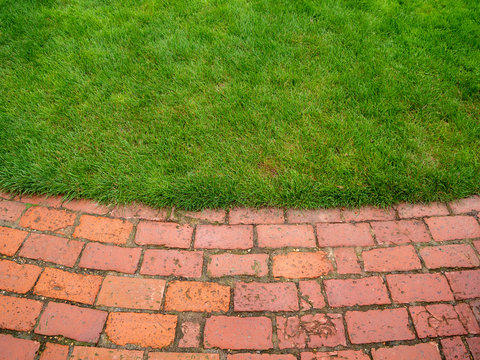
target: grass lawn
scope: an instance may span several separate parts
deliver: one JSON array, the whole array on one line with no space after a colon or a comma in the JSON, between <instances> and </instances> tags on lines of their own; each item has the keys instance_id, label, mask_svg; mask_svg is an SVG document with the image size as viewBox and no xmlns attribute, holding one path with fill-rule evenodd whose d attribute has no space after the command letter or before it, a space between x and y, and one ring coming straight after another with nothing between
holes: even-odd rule
<instances>
[{"instance_id":1,"label":"grass lawn","mask_svg":"<svg viewBox=\"0 0 480 360\"><path fill-rule=\"evenodd\" d=\"M140 201L152 205L186 208L224 207L236 204L254 206L267 205L297 207L386 205L399 201L445 200L480 192L480 1L474 0L19 0L0 0L0 189L21 193L42 193L91 198L108 202Z\"/></svg>"}]
</instances>

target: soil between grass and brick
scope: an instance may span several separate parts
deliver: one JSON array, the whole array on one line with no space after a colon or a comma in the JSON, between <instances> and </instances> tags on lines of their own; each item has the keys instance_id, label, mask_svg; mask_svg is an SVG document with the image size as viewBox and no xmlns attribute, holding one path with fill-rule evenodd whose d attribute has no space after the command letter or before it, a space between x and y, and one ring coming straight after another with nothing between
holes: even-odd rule
<instances>
[{"instance_id":1,"label":"soil between grass and brick","mask_svg":"<svg viewBox=\"0 0 480 360\"><path fill-rule=\"evenodd\" d=\"M150 208L140 205L109 207L84 200L65 203L59 198L28 197L21 198L1 193L0 209L0 359L52 359L251 360L287 360L480 359L480 196L445 204L416 205L402 204L385 210L372 208L315 210L252 209L208 210L196 213Z\"/></svg>"}]
</instances>

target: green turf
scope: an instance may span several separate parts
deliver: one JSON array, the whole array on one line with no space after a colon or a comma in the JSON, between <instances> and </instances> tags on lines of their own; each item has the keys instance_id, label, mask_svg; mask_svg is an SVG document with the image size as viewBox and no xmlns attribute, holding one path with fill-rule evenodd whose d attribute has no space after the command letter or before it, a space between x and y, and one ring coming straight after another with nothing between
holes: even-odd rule
<instances>
[{"instance_id":1,"label":"green turf","mask_svg":"<svg viewBox=\"0 0 480 360\"><path fill-rule=\"evenodd\" d=\"M234 205L307 207L372 204L386 205L399 201L445 200L480 192L480 1L474 0L257 0L0 0L0 189L21 193L47 193L124 203L136 200L154 205L193 209Z\"/></svg>"}]
</instances>

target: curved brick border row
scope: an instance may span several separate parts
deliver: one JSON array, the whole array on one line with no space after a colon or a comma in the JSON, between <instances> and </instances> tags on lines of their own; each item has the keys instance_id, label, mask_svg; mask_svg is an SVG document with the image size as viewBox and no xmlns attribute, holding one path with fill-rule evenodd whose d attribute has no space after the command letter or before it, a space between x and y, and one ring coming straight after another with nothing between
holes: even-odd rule
<instances>
[{"instance_id":1,"label":"curved brick border row","mask_svg":"<svg viewBox=\"0 0 480 360\"><path fill-rule=\"evenodd\" d=\"M200 212L180 212L169 209L153 209L145 206L109 207L82 200L63 203L62 198L26 197L19 198L0 192L0 359L142 359L219 360L432 359L480 359L480 225L479 221L480 197L472 197L447 204L415 205L402 204L386 210L372 208L316 210L247 209L207 210Z\"/></svg>"}]
</instances>

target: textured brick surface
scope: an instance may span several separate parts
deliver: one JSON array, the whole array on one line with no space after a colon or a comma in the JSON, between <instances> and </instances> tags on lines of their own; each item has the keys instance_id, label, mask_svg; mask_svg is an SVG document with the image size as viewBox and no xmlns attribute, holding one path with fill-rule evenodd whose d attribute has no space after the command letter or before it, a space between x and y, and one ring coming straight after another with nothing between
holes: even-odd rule
<instances>
[{"instance_id":1,"label":"textured brick surface","mask_svg":"<svg viewBox=\"0 0 480 360\"><path fill-rule=\"evenodd\" d=\"M430 360L441 360L440 352L436 343L431 342L429 343L425 343L413 345L401 345L388 348L373 349L372 354L373 360L411 360L415 359Z\"/></svg>"},{"instance_id":2,"label":"textured brick surface","mask_svg":"<svg viewBox=\"0 0 480 360\"><path fill-rule=\"evenodd\" d=\"M0 226L0 254L9 256L13 256L17 251L20 247L23 241L26 237L28 233L24 231L9 228Z\"/></svg>"},{"instance_id":3,"label":"textured brick surface","mask_svg":"<svg viewBox=\"0 0 480 360\"><path fill-rule=\"evenodd\" d=\"M374 245L373 237L372 237L369 224L363 223L359 224L317 224L317 230L318 242L320 247L330 247L353 246L369 246Z\"/></svg>"},{"instance_id":4,"label":"textured brick surface","mask_svg":"<svg viewBox=\"0 0 480 360\"><path fill-rule=\"evenodd\" d=\"M300 281L298 287L299 285L299 293L301 297L301 301L300 304L301 310L318 309L325 307L325 301L322 294L320 285L317 281L313 280L306 281Z\"/></svg>"},{"instance_id":5,"label":"textured brick surface","mask_svg":"<svg viewBox=\"0 0 480 360\"><path fill-rule=\"evenodd\" d=\"M295 360L296 358L294 355L290 354L264 354L244 353L241 353L237 354L232 354L227 356L227 360Z\"/></svg>"},{"instance_id":6,"label":"textured brick surface","mask_svg":"<svg viewBox=\"0 0 480 360\"><path fill-rule=\"evenodd\" d=\"M356 254L354 248L336 248L333 250L338 274L357 274L361 273L361 268L358 262L358 259Z\"/></svg>"},{"instance_id":7,"label":"textured brick surface","mask_svg":"<svg viewBox=\"0 0 480 360\"><path fill-rule=\"evenodd\" d=\"M40 347L40 343L36 341L28 340L26 339L16 338L10 335L0 334L0 360L10 360L14 359L23 360L33 360L37 351Z\"/></svg>"},{"instance_id":8,"label":"textured brick surface","mask_svg":"<svg viewBox=\"0 0 480 360\"><path fill-rule=\"evenodd\" d=\"M453 300L453 295L446 279L442 274L393 274L391 275L387 275L387 281L393 300L400 303L418 302L421 301L425 302L448 301Z\"/></svg>"},{"instance_id":9,"label":"textured brick surface","mask_svg":"<svg viewBox=\"0 0 480 360\"><path fill-rule=\"evenodd\" d=\"M258 245L260 247L272 248L293 247L315 247L316 243L313 228L311 225L260 225L257 227Z\"/></svg>"},{"instance_id":10,"label":"textured brick surface","mask_svg":"<svg viewBox=\"0 0 480 360\"><path fill-rule=\"evenodd\" d=\"M153 352L149 354L149 360L219 360L219 354L199 353L175 353L157 352Z\"/></svg>"},{"instance_id":11,"label":"textured brick surface","mask_svg":"<svg viewBox=\"0 0 480 360\"><path fill-rule=\"evenodd\" d=\"M29 299L0 295L0 328L5 329L21 331L28 331L32 330L39 315L43 305L41 302Z\"/></svg>"},{"instance_id":12,"label":"textured brick surface","mask_svg":"<svg viewBox=\"0 0 480 360\"><path fill-rule=\"evenodd\" d=\"M67 360L69 351L69 347L67 345L63 345L54 343L46 343L46 344L45 348L40 357L39 360Z\"/></svg>"},{"instance_id":13,"label":"textured brick surface","mask_svg":"<svg viewBox=\"0 0 480 360\"><path fill-rule=\"evenodd\" d=\"M316 352L315 353L305 352L301 352L301 360L370 360L370 357L361 350L344 350L342 351Z\"/></svg>"},{"instance_id":14,"label":"textured brick surface","mask_svg":"<svg viewBox=\"0 0 480 360\"><path fill-rule=\"evenodd\" d=\"M377 242L380 244L400 244L412 242L413 243L430 242L430 237L424 223L419 220L400 220L402 221L397 221L375 222L371 223L372 228L376 237Z\"/></svg>"},{"instance_id":15,"label":"textured brick surface","mask_svg":"<svg viewBox=\"0 0 480 360\"><path fill-rule=\"evenodd\" d=\"M235 208L230 210L229 217L229 223L232 224L280 224L284 223L284 219L283 210L276 208L263 208L259 209L247 208Z\"/></svg>"},{"instance_id":16,"label":"textured brick surface","mask_svg":"<svg viewBox=\"0 0 480 360\"><path fill-rule=\"evenodd\" d=\"M297 291L297 286L293 283L260 283L254 282L248 283L240 282L235 285L234 292L234 311L295 311L299 309Z\"/></svg>"},{"instance_id":17,"label":"textured brick surface","mask_svg":"<svg viewBox=\"0 0 480 360\"><path fill-rule=\"evenodd\" d=\"M445 267L477 267L480 265L480 261L472 247L465 244L452 244L450 245L446 245L422 248L419 252L427 268L431 268L433 269Z\"/></svg>"},{"instance_id":18,"label":"textured brick surface","mask_svg":"<svg viewBox=\"0 0 480 360\"><path fill-rule=\"evenodd\" d=\"M122 206L118 206L114 207L110 213L111 216L116 217L128 219L140 219L156 221L162 221L166 219L167 215L167 211L164 209L155 209L142 204L132 204L130 205Z\"/></svg>"},{"instance_id":19,"label":"textured brick surface","mask_svg":"<svg viewBox=\"0 0 480 360\"><path fill-rule=\"evenodd\" d=\"M328 302L330 306L335 307L362 305L376 305L389 304L390 302L386 287L383 282L382 278L376 276L359 279L333 279L324 281Z\"/></svg>"},{"instance_id":20,"label":"textured brick surface","mask_svg":"<svg viewBox=\"0 0 480 360\"><path fill-rule=\"evenodd\" d=\"M182 311L205 312L212 312L227 311L229 306L230 298L230 287L215 283L186 281L173 281L168 284L165 300L165 309L168 311Z\"/></svg>"},{"instance_id":21,"label":"textured brick surface","mask_svg":"<svg viewBox=\"0 0 480 360\"><path fill-rule=\"evenodd\" d=\"M145 250L143 263L140 272L141 274L167 276L172 275L180 277L189 277L196 278L200 277L202 273L203 257L203 252L199 251L191 252L193 251L167 250L163 250L151 249L153 250Z\"/></svg>"},{"instance_id":22,"label":"textured brick surface","mask_svg":"<svg viewBox=\"0 0 480 360\"><path fill-rule=\"evenodd\" d=\"M323 251L318 251L316 252L291 252L286 254L282 254L274 256L273 261L272 271L274 277L295 278L316 278L320 276L328 274L333 268L332 264Z\"/></svg>"},{"instance_id":23,"label":"textured brick surface","mask_svg":"<svg viewBox=\"0 0 480 360\"><path fill-rule=\"evenodd\" d=\"M446 338L441 340L442 349L445 356L445 360L460 360L469 358L468 352L465 347L465 346L460 337L452 337Z\"/></svg>"},{"instance_id":24,"label":"textured brick surface","mask_svg":"<svg viewBox=\"0 0 480 360\"><path fill-rule=\"evenodd\" d=\"M464 270L466 271L450 272L446 273L447 278L454 293L456 299L466 299L480 297L480 270Z\"/></svg>"},{"instance_id":25,"label":"textured brick surface","mask_svg":"<svg viewBox=\"0 0 480 360\"><path fill-rule=\"evenodd\" d=\"M193 228L189 225L183 225L171 223L160 223L149 221L143 221L138 224L135 238L135 242L140 245L160 245L175 248L189 248L192 240Z\"/></svg>"},{"instance_id":26,"label":"textured brick surface","mask_svg":"<svg viewBox=\"0 0 480 360\"><path fill-rule=\"evenodd\" d=\"M41 271L41 268L37 266L27 264L23 265L7 260L0 260L0 290L10 291L22 294L26 293L32 288L39 276Z\"/></svg>"},{"instance_id":27,"label":"textured brick surface","mask_svg":"<svg viewBox=\"0 0 480 360\"><path fill-rule=\"evenodd\" d=\"M105 243L124 244L126 243L133 229L133 225L131 222L119 219L112 219L104 217L99 217L87 215L82 215L80 219L80 223L74 232L73 236L79 238L84 238L89 240L101 242Z\"/></svg>"},{"instance_id":28,"label":"textured brick surface","mask_svg":"<svg viewBox=\"0 0 480 360\"><path fill-rule=\"evenodd\" d=\"M8 221L13 222L17 220L20 216L26 207L24 204L16 202L5 200L0 200L0 220Z\"/></svg>"},{"instance_id":29,"label":"textured brick surface","mask_svg":"<svg viewBox=\"0 0 480 360\"><path fill-rule=\"evenodd\" d=\"M335 222L340 222L342 221L339 209L329 209L311 210L289 209L287 212L287 221L290 223L312 223Z\"/></svg>"},{"instance_id":30,"label":"textured brick surface","mask_svg":"<svg viewBox=\"0 0 480 360\"><path fill-rule=\"evenodd\" d=\"M223 254L211 255L207 270L208 275L212 277L231 276L245 275L262 277L268 275L268 254L249 254L241 255L226 253Z\"/></svg>"},{"instance_id":31,"label":"textured brick surface","mask_svg":"<svg viewBox=\"0 0 480 360\"><path fill-rule=\"evenodd\" d=\"M26 211L20 220L19 224L23 227L43 231L50 231L60 233L66 233L69 227L73 227L76 216L76 214L63 210L51 209L39 206L33 206Z\"/></svg>"},{"instance_id":32,"label":"textured brick surface","mask_svg":"<svg viewBox=\"0 0 480 360\"><path fill-rule=\"evenodd\" d=\"M383 209L371 207L364 207L359 209L346 209L342 211L342 215L345 221L349 222L354 221L382 220L391 220L395 219L395 211L391 208L387 209Z\"/></svg>"},{"instance_id":33,"label":"textured brick surface","mask_svg":"<svg viewBox=\"0 0 480 360\"><path fill-rule=\"evenodd\" d=\"M132 274L135 272L140 258L141 252L141 248L126 248L117 246L107 245L99 243L88 243L85 247L79 265L80 267L108 271L115 271Z\"/></svg>"},{"instance_id":34,"label":"textured brick surface","mask_svg":"<svg viewBox=\"0 0 480 360\"><path fill-rule=\"evenodd\" d=\"M428 204L408 204L404 203L397 206L397 210L400 218L415 218L431 216L437 216L448 215L448 210L445 204L436 202Z\"/></svg>"},{"instance_id":35,"label":"textured brick surface","mask_svg":"<svg viewBox=\"0 0 480 360\"><path fill-rule=\"evenodd\" d=\"M92 359L111 360L143 360L143 351L133 350L113 349L93 347L81 346L75 346L72 353L70 360L88 360Z\"/></svg>"},{"instance_id":36,"label":"textured brick surface","mask_svg":"<svg viewBox=\"0 0 480 360\"><path fill-rule=\"evenodd\" d=\"M474 360L480 360L480 337L475 337L471 338L467 338L466 340Z\"/></svg>"},{"instance_id":37,"label":"textured brick surface","mask_svg":"<svg viewBox=\"0 0 480 360\"><path fill-rule=\"evenodd\" d=\"M221 209L205 209L201 211L187 211L183 214L187 217L196 219L212 223L224 223L225 221L226 214L225 210Z\"/></svg>"},{"instance_id":38,"label":"textured brick surface","mask_svg":"<svg viewBox=\"0 0 480 360\"><path fill-rule=\"evenodd\" d=\"M90 200L80 199L75 199L73 200L64 202L62 206L63 207L70 210L100 215L105 215L110 211L109 207Z\"/></svg>"},{"instance_id":39,"label":"textured brick surface","mask_svg":"<svg viewBox=\"0 0 480 360\"><path fill-rule=\"evenodd\" d=\"M199 322L191 321L186 321L181 323L181 336L178 343L179 347L186 348L191 348L198 347L200 344L201 330L201 326Z\"/></svg>"},{"instance_id":40,"label":"textured brick surface","mask_svg":"<svg viewBox=\"0 0 480 360\"><path fill-rule=\"evenodd\" d=\"M435 241L444 241L462 239L467 239L480 237L480 225L473 216L450 216L448 217L434 217L425 219L425 220Z\"/></svg>"},{"instance_id":41,"label":"textured brick surface","mask_svg":"<svg viewBox=\"0 0 480 360\"><path fill-rule=\"evenodd\" d=\"M381 272L404 271L421 269L421 264L417 254L413 246L409 245L405 246L401 246L388 248L381 248L365 251L363 251L362 256L363 258L365 271L374 272Z\"/></svg>"},{"instance_id":42,"label":"textured brick surface","mask_svg":"<svg viewBox=\"0 0 480 360\"><path fill-rule=\"evenodd\" d=\"M453 213L457 214L468 213L473 211L480 212L480 196L476 195L478 196L474 196L467 198L454 201L449 204L451 209L452 209Z\"/></svg>"},{"instance_id":43,"label":"textured brick surface","mask_svg":"<svg viewBox=\"0 0 480 360\"><path fill-rule=\"evenodd\" d=\"M63 201L61 196L52 196L34 195L26 196L28 195L24 195L20 197L19 201L25 203L39 205L48 207L52 207L56 208L61 207Z\"/></svg>"},{"instance_id":44,"label":"textured brick surface","mask_svg":"<svg viewBox=\"0 0 480 360\"><path fill-rule=\"evenodd\" d=\"M253 227L250 225L199 225L196 232L195 245L196 248L214 249L250 249L253 245Z\"/></svg>"},{"instance_id":45,"label":"textured brick surface","mask_svg":"<svg viewBox=\"0 0 480 360\"><path fill-rule=\"evenodd\" d=\"M24 257L51 262L70 267L74 265L83 247L84 243L80 241L63 238L56 236L41 234L31 234L29 238L26 240L21 249L19 255Z\"/></svg>"}]
</instances>

